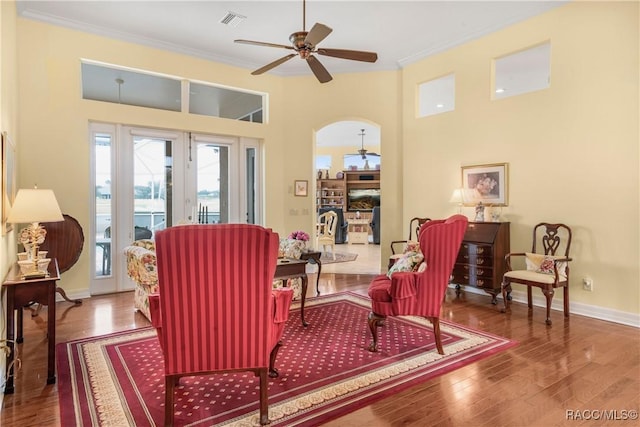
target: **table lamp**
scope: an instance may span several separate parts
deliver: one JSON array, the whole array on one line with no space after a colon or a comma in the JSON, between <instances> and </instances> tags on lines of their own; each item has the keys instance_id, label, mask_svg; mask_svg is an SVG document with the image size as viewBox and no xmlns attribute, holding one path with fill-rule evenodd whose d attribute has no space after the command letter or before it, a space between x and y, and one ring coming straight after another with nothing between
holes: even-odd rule
<instances>
[{"instance_id":1,"label":"table lamp","mask_svg":"<svg viewBox=\"0 0 640 427\"><path fill-rule=\"evenodd\" d=\"M464 204L465 199L464 194L464 189L460 188L456 188L458 189L453 190L451 197L449 201L449 202L453 204L454 203L458 205L458 213L461 213L463 204Z\"/></svg>"},{"instance_id":2,"label":"table lamp","mask_svg":"<svg viewBox=\"0 0 640 427\"><path fill-rule=\"evenodd\" d=\"M30 226L20 230L19 240L25 247L28 262L19 262L24 279L37 278L48 276L47 268L49 260L39 260L38 247L45 241L46 230L38 223L43 222L56 222L65 221L53 191L49 189L40 189L36 187L32 189L19 189L8 216L7 223L30 223Z\"/></svg>"}]
</instances>

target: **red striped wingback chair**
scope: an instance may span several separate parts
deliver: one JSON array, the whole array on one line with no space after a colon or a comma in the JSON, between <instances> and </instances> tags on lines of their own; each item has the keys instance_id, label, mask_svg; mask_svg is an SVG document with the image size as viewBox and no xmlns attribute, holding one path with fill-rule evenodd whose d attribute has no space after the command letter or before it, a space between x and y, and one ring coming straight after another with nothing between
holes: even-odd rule
<instances>
[{"instance_id":1,"label":"red striped wingback chair","mask_svg":"<svg viewBox=\"0 0 640 427\"><path fill-rule=\"evenodd\" d=\"M467 218L462 215L454 215L445 220L432 220L424 223L420 229L419 242L426 266L422 271L414 272L394 272L390 278L386 275L378 275L372 282L368 290L372 305L372 310L368 318L368 323L373 339L369 347L370 351L375 352L378 348L378 327L382 326L387 316L412 315L425 317L432 323L438 352L444 354L440 335L439 318L443 300L468 222Z\"/></svg>"},{"instance_id":2,"label":"red striped wingback chair","mask_svg":"<svg viewBox=\"0 0 640 427\"><path fill-rule=\"evenodd\" d=\"M161 287L158 293L149 297L153 325L157 328L159 340L164 354L165 398L165 425L172 425L174 418L174 387L180 377L234 371L253 371L260 379L260 424L268 424L268 376L278 376L274 365L285 323L288 317L292 296L291 288L271 289L277 261L279 240L278 234L260 226L247 224L217 224L213 225L188 225L173 227L157 232L155 236L158 277Z\"/></svg>"}]
</instances>

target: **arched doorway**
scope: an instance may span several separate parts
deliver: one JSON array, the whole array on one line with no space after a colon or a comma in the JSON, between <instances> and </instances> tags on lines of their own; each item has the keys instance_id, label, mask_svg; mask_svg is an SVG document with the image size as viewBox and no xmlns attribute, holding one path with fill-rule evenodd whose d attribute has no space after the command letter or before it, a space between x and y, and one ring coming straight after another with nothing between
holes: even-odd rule
<instances>
[{"instance_id":1,"label":"arched doorway","mask_svg":"<svg viewBox=\"0 0 640 427\"><path fill-rule=\"evenodd\" d=\"M336 253L357 254L357 259L351 262L323 265L323 272L362 274L380 274L380 206L382 202L380 194L381 145L380 128L377 124L362 120L344 120L331 123L316 131L315 164L318 179L316 183L316 216L321 209L337 209L342 211L345 222L349 224L345 230L345 239L336 245ZM377 217L373 227L369 225L374 215Z\"/></svg>"}]
</instances>

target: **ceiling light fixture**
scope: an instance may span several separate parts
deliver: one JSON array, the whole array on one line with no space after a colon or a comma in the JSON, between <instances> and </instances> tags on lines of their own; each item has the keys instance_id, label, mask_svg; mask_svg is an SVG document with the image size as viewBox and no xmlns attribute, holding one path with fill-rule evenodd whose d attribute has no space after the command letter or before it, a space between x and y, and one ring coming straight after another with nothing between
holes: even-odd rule
<instances>
[{"instance_id":1,"label":"ceiling light fixture","mask_svg":"<svg viewBox=\"0 0 640 427\"><path fill-rule=\"evenodd\" d=\"M364 143L365 129L361 129L361 133L359 134L361 137L362 138L361 149L358 150L358 152L362 157L362 159L366 159L366 155L367 151L368 150L364 149Z\"/></svg>"},{"instance_id":2,"label":"ceiling light fixture","mask_svg":"<svg viewBox=\"0 0 640 427\"><path fill-rule=\"evenodd\" d=\"M495 93L504 93L505 91L505 89L503 88L497 88L495 91Z\"/></svg>"}]
</instances>

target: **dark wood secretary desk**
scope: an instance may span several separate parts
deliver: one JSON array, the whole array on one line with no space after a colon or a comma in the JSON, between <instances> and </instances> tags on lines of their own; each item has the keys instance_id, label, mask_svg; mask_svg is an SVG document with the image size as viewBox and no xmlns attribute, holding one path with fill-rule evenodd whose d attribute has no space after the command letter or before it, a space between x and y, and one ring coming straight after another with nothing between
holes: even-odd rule
<instances>
[{"instance_id":1,"label":"dark wood secretary desk","mask_svg":"<svg viewBox=\"0 0 640 427\"><path fill-rule=\"evenodd\" d=\"M10 394L14 392L14 370L12 364L14 359L15 345L23 341L23 307L33 302L46 305L48 314L47 323L48 356L47 375L47 385L56 383L55 368L55 320L56 282L60 277L57 260L53 258L50 263L48 269L49 277L24 280L21 276L19 267L16 262L7 275L2 285L7 294L7 311L6 315L7 345L11 351L7 359L7 378L5 390L5 394ZM14 338L14 321L17 317L17 321L15 325L16 335Z\"/></svg>"},{"instance_id":2,"label":"dark wood secretary desk","mask_svg":"<svg viewBox=\"0 0 640 427\"><path fill-rule=\"evenodd\" d=\"M506 269L505 256L510 250L510 222L469 222L454 267L452 275L452 282L456 284L456 295L460 295L460 285L474 286L484 291L492 296L492 305L497 303L496 297L501 291L502 279Z\"/></svg>"}]
</instances>

